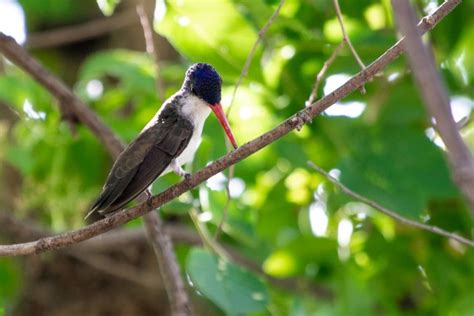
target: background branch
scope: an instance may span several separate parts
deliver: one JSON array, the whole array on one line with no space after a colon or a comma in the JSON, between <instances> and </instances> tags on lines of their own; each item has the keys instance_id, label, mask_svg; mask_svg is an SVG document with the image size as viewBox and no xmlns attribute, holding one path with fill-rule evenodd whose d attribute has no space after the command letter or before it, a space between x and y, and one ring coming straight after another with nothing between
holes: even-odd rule
<instances>
[{"instance_id":1,"label":"background branch","mask_svg":"<svg viewBox=\"0 0 474 316\"><path fill-rule=\"evenodd\" d=\"M160 279L155 273L148 272L141 269L137 268L131 264L123 263L117 260L109 258L105 255L97 254L78 253L77 251L72 251L68 250L66 254L90 266L103 273L140 285L149 289L159 289L162 287L159 285Z\"/></svg>"},{"instance_id":2,"label":"background branch","mask_svg":"<svg viewBox=\"0 0 474 316\"><path fill-rule=\"evenodd\" d=\"M132 25L138 22L134 9L122 12L118 12L110 17L104 17L90 21L85 22L81 24L73 25L51 30L45 31L38 33L29 34L26 46L28 49L47 48L65 45L76 42L100 36L109 32Z\"/></svg>"},{"instance_id":3,"label":"background branch","mask_svg":"<svg viewBox=\"0 0 474 316\"><path fill-rule=\"evenodd\" d=\"M154 251L157 258L161 274L170 303L173 315L191 315L191 308L189 300L176 258L171 239L166 233L161 220L156 212L146 214L153 215L145 217L145 223L148 239L153 246Z\"/></svg>"},{"instance_id":4,"label":"background branch","mask_svg":"<svg viewBox=\"0 0 474 316\"><path fill-rule=\"evenodd\" d=\"M165 287L173 315L191 315L191 310L190 303L180 271L174 251L172 240L166 233L163 228L163 223L158 212L150 212L144 215L144 220L148 238L152 246L158 261L159 268ZM149 18L146 13L144 0L139 0L136 8L144 34L147 54L149 55L150 59L154 61L155 73L155 81L158 94L164 99L164 93L163 84L159 75L158 61L158 57L153 38L153 32ZM139 201L144 202L146 198Z\"/></svg>"},{"instance_id":5,"label":"background branch","mask_svg":"<svg viewBox=\"0 0 474 316\"><path fill-rule=\"evenodd\" d=\"M462 140L452 114L450 104L450 99L446 88L439 74L436 69L435 62L432 53L422 41L420 32L416 27L416 14L407 0L392 0L392 4L394 10L398 28L401 34L405 36L403 48L406 51L409 63L428 110L435 121L434 126L437 130L447 149L447 153L451 164L451 171L455 181L464 194L468 201L472 212L474 215L474 161L469 150ZM426 24L435 22L430 18L425 18Z\"/></svg>"},{"instance_id":6,"label":"background branch","mask_svg":"<svg viewBox=\"0 0 474 316\"><path fill-rule=\"evenodd\" d=\"M411 220L400 215L396 212L386 208L375 202L355 192L350 189L333 177L323 169L315 164L309 160L308 165L313 169L324 176L330 181L338 187L345 193L350 196L364 203L390 217L403 224L421 229L445 237L455 240L470 247L474 247L474 241L470 240L458 235L444 230L436 226L429 225L417 222L418 221Z\"/></svg>"},{"instance_id":7,"label":"background branch","mask_svg":"<svg viewBox=\"0 0 474 316\"><path fill-rule=\"evenodd\" d=\"M150 205L142 204L136 207L122 211L86 227L30 242L19 244L0 246L0 255L5 256L21 255L44 252L48 250L57 249L86 240L127 222L132 219L142 215L182 194L231 165L249 156L287 134L307 119L305 116L313 118L338 101L360 87L378 73L389 63L401 54L403 40L400 40L376 60L334 91L305 109L297 113L270 131L249 142L197 172L188 180L184 180L153 197L150 201ZM422 32L432 28L443 18L447 15L459 4L461 0L451 0L443 3L428 19L423 19L418 26ZM32 69L24 67L24 60L16 57L15 51L23 49L6 35L0 35L0 51L8 53L14 57L13 62L28 71ZM22 57L31 58L23 52Z\"/></svg>"},{"instance_id":8,"label":"background branch","mask_svg":"<svg viewBox=\"0 0 474 316\"><path fill-rule=\"evenodd\" d=\"M147 12L144 0L139 0L136 8L143 31L146 46L146 50L151 60L155 61L153 63L155 70L155 77L156 89L159 97L163 100L165 99L164 84L161 79L159 75L159 59L158 52L155 46L154 41L154 34L151 22L146 12ZM154 12L154 8L151 8L147 11Z\"/></svg>"}]
</instances>

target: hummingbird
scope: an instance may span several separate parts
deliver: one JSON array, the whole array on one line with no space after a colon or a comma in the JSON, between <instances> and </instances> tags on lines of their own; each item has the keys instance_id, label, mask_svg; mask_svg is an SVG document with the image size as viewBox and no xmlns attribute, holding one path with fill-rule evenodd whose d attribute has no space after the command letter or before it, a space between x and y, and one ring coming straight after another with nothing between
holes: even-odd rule
<instances>
[{"instance_id":1,"label":"hummingbird","mask_svg":"<svg viewBox=\"0 0 474 316\"><path fill-rule=\"evenodd\" d=\"M213 111L235 150L238 146L220 103L222 79L215 69L211 65L204 63L197 63L188 68L181 89L164 102L160 109L142 130L135 140L130 143L117 158L109 173L100 195L91 208L85 219L89 221L95 221L103 218L121 209L128 203L149 187L159 175L173 171L178 175L187 179L191 175L183 170L182 165L191 162L200 143L204 123L211 111Z\"/></svg>"}]
</instances>

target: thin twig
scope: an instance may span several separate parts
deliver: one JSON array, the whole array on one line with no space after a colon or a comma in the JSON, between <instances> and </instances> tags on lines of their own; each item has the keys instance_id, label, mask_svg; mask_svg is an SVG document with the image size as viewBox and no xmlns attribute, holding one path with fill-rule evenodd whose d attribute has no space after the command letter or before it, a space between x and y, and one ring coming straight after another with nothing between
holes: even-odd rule
<instances>
[{"instance_id":1,"label":"thin twig","mask_svg":"<svg viewBox=\"0 0 474 316\"><path fill-rule=\"evenodd\" d=\"M138 3L136 9L143 31L145 42L147 52L149 56L154 62L155 74L155 78L156 88L158 93L158 97L164 99L165 95L164 90L164 85L159 74L159 63L158 52L155 47L153 35L154 34L149 17L146 13L144 0L138 0ZM149 10L152 12L154 10Z\"/></svg>"},{"instance_id":2,"label":"thin twig","mask_svg":"<svg viewBox=\"0 0 474 316\"><path fill-rule=\"evenodd\" d=\"M130 10L123 12L118 12L112 16L85 22L82 24L67 26L57 29L49 30L38 33L33 33L28 35L26 46L28 49L47 48L65 45L81 41L100 36L118 29L133 25L138 22L134 10Z\"/></svg>"},{"instance_id":3,"label":"thin twig","mask_svg":"<svg viewBox=\"0 0 474 316\"><path fill-rule=\"evenodd\" d=\"M474 241L465 238L454 233L449 232L442 229L436 226L429 225L418 222L404 217L400 215L396 212L386 208L382 206L374 201L367 198L355 192L350 189L333 177L323 169L312 162L308 160L308 165L313 169L324 176L330 181L338 187L345 193L350 196L364 203L390 217L401 223L427 231L431 232L435 234L455 240L460 243L467 245L474 248Z\"/></svg>"},{"instance_id":4,"label":"thin twig","mask_svg":"<svg viewBox=\"0 0 474 316\"><path fill-rule=\"evenodd\" d=\"M321 69L317 75L315 81L315 83L313 87L310 95L307 101L305 102L305 106L309 106L315 102L317 98L317 94L321 83L323 78L324 78L329 68L345 45L346 41L342 41L336 48L331 55L324 63Z\"/></svg>"},{"instance_id":5,"label":"thin twig","mask_svg":"<svg viewBox=\"0 0 474 316\"><path fill-rule=\"evenodd\" d=\"M238 80L234 87L230 103L226 113L227 117L229 117L236 95L237 91L241 84L244 78L247 74L259 44L263 40L266 33L275 20L278 16L281 9L285 2L285 0L280 0L279 4L266 23L260 30L258 34L257 38L252 47L247 57L241 72ZM227 178L226 189L227 199L223 209L222 216L221 220L218 225L215 234L214 239L218 240L224 224L228 217L229 208L232 200L230 193L230 183L233 177L234 177L235 169L234 165L230 165ZM226 144L227 152L231 152L232 147L226 139Z\"/></svg>"},{"instance_id":6,"label":"thin twig","mask_svg":"<svg viewBox=\"0 0 474 316\"><path fill-rule=\"evenodd\" d=\"M229 254L225 251L223 247L219 245L216 241L211 238L207 229L204 224L200 221L199 216L198 210L196 208L192 208L189 212L190 217L193 222L200 237L204 245L210 250L220 257L224 259L229 259Z\"/></svg>"},{"instance_id":7,"label":"thin twig","mask_svg":"<svg viewBox=\"0 0 474 316\"><path fill-rule=\"evenodd\" d=\"M171 238L164 232L164 226L158 212L151 212L144 215L144 220L148 238L154 250L158 263L159 268L171 307L172 315L192 315L190 303L180 271L175 254ZM163 91L164 91L159 74L157 51L154 44L153 33L148 15L146 13L144 0L139 0L136 8L140 21L142 27L146 45L146 50L155 67L155 80L158 96L164 96Z\"/></svg>"},{"instance_id":8,"label":"thin twig","mask_svg":"<svg viewBox=\"0 0 474 316\"><path fill-rule=\"evenodd\" d=\"M416 26L416 14L407 0L392 0L392 5L394 9L397 25L401 34L405 36L405 42L402 48L406 51L409 63L423 97L425 105L436 122L434 126L437 130L447 149L448 157L450 161L452 176L469 203L473 216L474 214L474 160L468 148L463 141L451 112L449 94L436 68L434 58L431 51L423 42ZM428 24L433 22L430 17L423 20Z\"/></svg>"},{"instance_id":9,"label":"thin twig","mask_svg":"<svg viewBox=\"0 0 474 316\"><path fill-rule=\"evenodd\" d=\"M244 78L247 74L259 44L263 40L266 33L277 17L281 9L285 2L285 0L280 0L280 1L276 9L272 14L269 19L266 23L260 30L257 35L257 38L252 47L247 57L241 72L238 80L234 87L230 104L226 113L228 117L231 111L236 94L238 89L242 82Z\"/></svg>"},{"instance_id":10,"label":"thin twig","mask_svg":"<svg viewBox=\"0 0 474 316\"><path fill-rule=\"evenodd\" d=\"M227 176L227 180L225 189L226 191L226 202L225 202L222 214L221 220L220 220L214 235L214 240L218 240L223 229L223 224L227 221L229 210L232 200L230 185L235 173L235 165L233 165L229 167L229 168ZM230 144L226 141L228 153L231 149L230 148Z\"/></svg>"},{"instance_id":11,"label":"thin twig","mask_svg":"<svg viewBox=\"0 0 474 316\"><path fill-rule=\"evenodd\" d=\"M344 41L347 43L354 57L362 70L366 68L365 64L363 62L353 46L349 37L346 31L344 23L342 14L338 0L333 0L333 2L336 12L337 18L339 22L341 29Z\"/></svg>"},{"instance_id":12,"label":"thin twig","mask_svg":"<svg viewBox=\"0 0 474 316\"><path fill-rule=\"evenodd\" d=\"M192 175L189 179L174 185L151 198L149 203L143 203L133 208L118 212L111 216L83 228L25 243L0 246L0 256L14 256L38 253L61 248L89 239L112 229L144 214L170 201L176 197L191 189L230 166L244 159L293 131L304 119L304 115L314 118L335 103L361 87L366 82L371 79L392 61L398 57L402 51L401 45L404 40L400 40L366 68L354 76L332 92L308 107L298 112L268 132L245 144ZM430 23L425 22L429 19L424 19L418 24L423 33L432 28L458 5L462 0L447 0L429 16ZM0 51L8 53L7 57L28 72L34 75L25 60L20 58L14 53L22 49L13 39L0 33Z\"/></svg>"}]
</instances>

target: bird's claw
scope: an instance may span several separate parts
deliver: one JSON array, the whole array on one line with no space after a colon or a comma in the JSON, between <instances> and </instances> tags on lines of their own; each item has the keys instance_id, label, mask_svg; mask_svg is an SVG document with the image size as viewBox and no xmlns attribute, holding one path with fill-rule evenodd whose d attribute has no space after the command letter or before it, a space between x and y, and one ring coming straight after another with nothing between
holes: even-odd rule
<instances>
[{"instance_id":1,"label":"bird's claw","mask_svg":"<svg viewBox=\"0 0 474 316\"><path fill-rule=\"evenodd\" d=\"M191 173L185 172L184 174L184 178L185 180L189 180L191 177Z\"/></svg>"},{"instance_id":2,"label":"bird's claw","mask_svg":"<svg viewBox=\"0 0 474 316\"><path fill-rule=\"evenodd\" d=\"M153 197L150 191L148 190L146 190L145 193L147 197L147 198L146 202L147 206L151 207L152 205L152 197Z\"/></svg>"},{"instance_id":3,"label":"bird's claw","mask_svg":"<svg viewBox=\"0 0 474 316\"><path fill-rule=\"evenodd\" d=\"M312 122L312 118L309 114L304 111L303 112L299 112L295 117L296 123L296 127L297 131L300 131L304 124L309 123L307 122L311 123Z\"/></svg>"},{"instance_id":4,"label":"bird's claw","mask_svg":"<svg viewBox=\"0 0 474 316\"><path fill-rule=\"evenodd\" d=\"M147 198L147 199L146 203L148 207L152 207L152 197L151 197Z\"/></svg>"}]
</instances>

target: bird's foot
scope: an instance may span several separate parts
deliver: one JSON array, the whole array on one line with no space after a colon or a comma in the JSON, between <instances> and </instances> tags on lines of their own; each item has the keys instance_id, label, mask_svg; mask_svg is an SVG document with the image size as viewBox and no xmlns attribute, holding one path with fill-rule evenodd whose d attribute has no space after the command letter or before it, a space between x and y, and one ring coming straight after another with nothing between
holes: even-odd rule
<instances>
[{"instance_id":1,"label":"bird's foot","mask_svg":"<svg viewBox=\"0 0 474 316\"><path fill-rule=\"evenodd\" d=\"M297 114L294 118L296 122L296 128L299 132L304 125L304 124L313 122L312 121L312 117L309 114L304 111L297 113Z\"/></svg>"},{"instance_id":2,"label":"bird's foot","mask_svg":"<svg viewBox=\"0 0 474 316\"><path fill-rule=\"evenodd\" d=\"M173 160L171 163L171 167L174 172L174 173L183 178L187 180L188 179L191 177L191 174L185 171L176 161L177 160Z\"/></svg>"},{"instance_id":3,"label":"bird's foot","mask_svg":"<svg viewBox=\"0 0 474 316\"><path fill-rule=\"evenodd\" d=\"M151 207L152 205L152 199L153 197L150 191L151 190L146 189L148 190L145 190L145 195L146 193L147 198L146 202L147 206Z\"/></svg>"}]
</instances>

